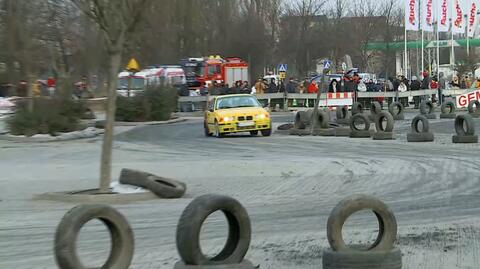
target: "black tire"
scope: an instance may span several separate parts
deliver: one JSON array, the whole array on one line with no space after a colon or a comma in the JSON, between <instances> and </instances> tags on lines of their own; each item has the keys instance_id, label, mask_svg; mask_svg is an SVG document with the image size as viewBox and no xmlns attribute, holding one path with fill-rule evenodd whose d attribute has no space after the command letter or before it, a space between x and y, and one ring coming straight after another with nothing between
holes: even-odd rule
<instances>
[{"instance_id":1,"label":"black tire","mask_svg":"<svg viewBox=\"0 0 480 269\"><path fill-rule=\"evenodd\" d=\"M475 126L474 121L472 116L468 114L463 114L465 115L458 115L455 119L455 130L458 136L471 136L475 134ZM466 129L464 129L464 122L466 126Z\"/></svg>"},{"instance_id":2,"label":"black tire","mask_svg":"<svg viewBox=\"0 0 480 269\"><path fill-rule=\"evenodd\" d=\"M257 136L259 132L258 130L252 130L254 131L250 131L250 135L253 136Z\"/></svg>"},{"instance_id":3,"label":"black tire","mask_svg":"<svg viewBox=\"0 0 480 269\"><path fill-rule=\"evenodd\" d=\"M362 114L364 112L364 108L362 104L358 102L354 102L352 105L351 112L352 110L352 116L358 114Z\"/></svg>"},{"instance_id":4,"label":"black tire","mask_svg":"<svg viewBox=\"0 0 480 269\"><path fill-rule=\"evenodd\" d=\"M311 117L309 117L307 112L305 111L298 111L295 116L294 124L294 128L297 129L305 129L310 123Z\"/></svg>"},{"instance_id":5,"label":"black tire","mask_svg":"<svg viewBox=\"0 0 480 269\"><path fill-rule=\"evenodd\" d=\"M317 120L316 120L314 128L320 128L325 129L330 128L330 113L326 111L318 111Z\"/></svg>"},{"instance_id":6,"label":"black tire","mask_svg":"<svg viewBox=\"0 0 480 269\"><path fill-rule=\"evenodd\" d=\"M322 258L323 269L388 269L402 269L402 252L397 248L386 251L334 251L331 249L324 250Z\"/></svg>"},{"instance_id":7,"label":"black tire","mask_svg":"<svg viewBox=\"0 0 480 269\"><path fill-rule=\"evenodd\" d=\"M407 141L410 142L430 142L434 141L434 137L433 133L426 133L423 132L419 133L408 133L407 136Z\"/></svg>"},{"instance_id":8,"label":"black tire","mask_svg":"<svg viewBox=\"0 0 480 269\"><path fill-rule=\"evenodd\" d=\"M411 129L412 133L429 133L430 128L429 124L429 120L423 115L418 115L414 117L411 124ZM419 123L422 122L422 125L423 127L421 131L419 129Z\"/></svg>"},{"instance_id":9,"label":"black tire","mask_svg":"<svg viewBox=\"0 0 480 269\"><path fill-rule=\"evenodd\" d=\"M342 234L342 228L347 218L352 215L352 214L361 210L369 209L373 211L377 217L379 225L379 231L377 239L372 246L370 246L368 250L375 251L388 251L392 249L397 233L397 223L393 212L381 201L373 197L365 195L353 195L342 200L332 211L328 219L327 226L327 237L332 249L336 251L346 251L350 249L344 242Z\"/></svg>"},{"instance_id":10,"label":"black tire","mask_svg":"<svg viewBox=\"0 0 480 269\"><path fill-rule=\"evenodd\" d=\"M347 119L348 117L348 107L346 106L341 106L343 107L338 107L336 111L336 119L338 120Z\"/></svg>"},{"instance_id":11,"label":"black tire","mask_svg":"<svg viewBox=\"0 0 480 269\"><path fill-rule=\"evenodd\" d=\"M261 130L262 137L263 136L265 136L266 137L271 135L271 129L264 129L266 130Z\"/></svg>"},{"instance_id":12,"label":"black tire","mask_svg":"<svg viewBox=\"0 0 480 269\"><path fill-rule=\"evenodd\" d=\"M394 102L389 105L389 111L395 119L396 115L397 117L404 114L404 109L405 111L403 104L402 104L399 102ZM396 111L395 109L396 107Z\"/></svg>"},{"instance_id":13,"label":"black tire","mask_svg":"<svg viewBox=\"0 0 480 269\"><path fill-rule=\"evenodd\" d=\"M350 124L350 129L353 131L360 131L361 129L357 128L357 124L358 124L363 121L365 123L365 127L363 129L365 131L369 131L370 127L370 121L367 116L366 116L363 114L356 114L352 116Z\"/></svg>"},{"instance_id":14,"label":"black tire","mask_svg":"<svg viewBox=\"0 0 480 269\"><path fill-rule=\"evenodd\" d=\"M426 114L430 114L434 113L435 108L434 107L433 103L430 101L422 101L420 105L420 110L421 114L426 115Z\"/></svg>"},{"instance_id":15,"label":"black tire","mask_svg":"<svg viewBox=\"0 0 480 269\"><path fill-rule=\"evenodd\" d=\"M377 116L375 120L375 125L377 132L392 132L394 127L394 120L393 116L389 112L383 111L377 115ZM387 124L385 128L384 128L382 123L385 118L387 122Z\"/></svg>"},{"instance_id":16,"label":"black tire","mask_svg":"<svg viewBox=\"0 0 480 269\"><path fill-rule=\"evenodd\" d=\"M186 207L181 216L177 226L176 237L177 249L181 258L186 265L205 265L234 264L241 263L249 249L251 237L251 226L248 214L244 207L236 200L230 197L220 195L210 194L197 197ZM208 216L217 211L222 211L225 215L227 219L229 227L228 239L224 247L220 253L212 258L208 258L202 253L199 240L202 225Z\"/></svg>"},{"instance_id":17,"label":"black tire","mask_svg":"<svg viewBox=\"0 0 480 269\"><path fill-rule=\"evenodd\" d=\"M455 104L451 101L446 101L448 102L444 102L441 106L441 113L444 114L454 114L456 109Z\"/></svg>"},{"instance_id":18,"label":"black tire","mask_svg":"<svg viewBox=\"0 0 480 269\"><path fill-rule=\"evenodd\" d=\"M374 101L373 103L372 101L370 108L370 112L371 114L376 116L377 115L382 111L382 108L379 102L378 101Z\"/></svg>"},{"instance_id":19,"label":"black tire","mask_svg":"<svg viewBox=\"0 0 480 269\"><path fill-rule=\"evenodd\" d=\"M224 134L220 133L220 130L219 125L217 120L215 120L215 133L212 135L215 136L217 138L223 138L224 136Z\"/></svg>"},{"instance_id":20,"label":"black tire","mask_svg":"<svg viewBox=\"0 0 480 269\"><path fill-rule=\"evenodd\" d=\"M98 219L106 225L111 235L111 250L108 259L101 268L111 268L126 269L130 267L134 252L134 237L133 232L128 222L124 216L112 207L105 205L100 205L93 204L89 205L81 205L73 208L65 214L57 227L55 235L54 251L56 262L59 268L80 269L87 269L81 262L77 254L76 245L76 241L81 228L87 222L94 219Z\"/></svg>"},{"instance_id":21,"label":"black tire","mask_svg":"<svg viewBox=\"0 0 480 269\"><path fill-rule=\"evenodd\" d=\"M473 114L478 114L480 110L479 111L480 107L480 101L476 100L473 100L469 103L468 108L468 113Z\"/></svg>"},{"instance_id":22,"label":"black tire","mask_svg":"<svg viewBox=\"0 0 480 269\"><path fill-rule=\"evenodd\" d=\"M210 137L213 135L209 132L207 122L205 122L204 125L204 133L206 137Z\"/></svg>"},{"instance_id":23,"label":"black tire","mask_svg":"<svg viewBox=\"0 0 480 269\"><path fill-rule=\"evenodd\" d=\"M120 176L119 182L123 184L127 184L144 188L149 190L156 195L162 198L180 198L185 194L186 190L186 184L182 182L172 179L160 177L153 174L136 170L130 169L122 169Z\"/></svg>"},{"instance_id":24,"label":"black tire","mask_svg":"<svg viewBox=\"0 0 480 269\"><path fill-rule=\"evenodd\" d=\"M478 136L476 135L465 135L467 136L454 135L452 138L452 142L455 143L478 143Z\"/></svg>"}]
</instances>

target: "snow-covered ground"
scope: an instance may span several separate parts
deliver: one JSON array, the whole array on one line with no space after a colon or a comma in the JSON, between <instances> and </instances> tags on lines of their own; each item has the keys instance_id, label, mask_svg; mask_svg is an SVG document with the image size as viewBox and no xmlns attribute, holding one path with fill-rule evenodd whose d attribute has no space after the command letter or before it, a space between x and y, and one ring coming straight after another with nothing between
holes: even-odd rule
<instances>
[{"instance_id":1,"label":"snow-covered ground","mask_svg":"<svg viewBox=\"0 0 480 269\"><path fill-rule=\"evenodd\" d=\"M395 213L399 227L397 245L402 250L404 269L424 269L480 268L480 169L479 144L454 145L450 142L453 131L452 119L431 121L436 138L434 143L407 143L405 137L409 129L409 120L396 123L397 141L387 141L326 137L294 137L277 134L267 138L263 137L235 136L221 139L203 137L202 120L198 119L172 125L138 127L118 135L114 146L113 179L118 178L121 168L134 168L187 182L187 192L185 198L173 200L160 199L114 206L127 216L135 235L135 253L132 268L172 268L178 257L175 245L176 225L181 212L194 197L208 193L226 194L238 199L246 208L251 218L253 232L251 246L247 258L262 268L283 269L321 268L322 249L328 246L326 238L326 222L331 209L345 196L356 193L371 194L385 201ZM64 214L75 205L30 199L37 193L95 188L98 184L101 138L90 139L55 143L23 144L0 141L0 217L0 268L54 268L53 241L56 226ZM89 265L99 265L109 252L108 235L100 223L93 223L81 231L78 247L81 259ZM379 227L371 213L353 215L345 227L345 238L349 243L372 242ZM202 250L208 254L218 250L225 242L226 224L220 213L209 219L202 234Z\"/></svg>"}]
</instances>

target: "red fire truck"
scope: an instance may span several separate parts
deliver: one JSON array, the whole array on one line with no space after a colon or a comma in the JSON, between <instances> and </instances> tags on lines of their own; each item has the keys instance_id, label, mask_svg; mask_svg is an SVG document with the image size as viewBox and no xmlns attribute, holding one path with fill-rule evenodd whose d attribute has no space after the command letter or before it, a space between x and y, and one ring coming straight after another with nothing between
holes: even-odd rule
<instances>
[{"instance_id":1,"label":"red fire truck","mask_svg":"<svg viewBox=\"0 0 480 269\"><path fill-rule=\"evenodd\" d=\"M239 58L226 58L224 59L219 56L209 56L211 57L197 58L190 58L181 60L181 65L185 72L187 83L190 89L197 89L215 82L228 84L230 87L234 85L236 81L249 81L248 63Z\"/></svg>"}]
</instances>

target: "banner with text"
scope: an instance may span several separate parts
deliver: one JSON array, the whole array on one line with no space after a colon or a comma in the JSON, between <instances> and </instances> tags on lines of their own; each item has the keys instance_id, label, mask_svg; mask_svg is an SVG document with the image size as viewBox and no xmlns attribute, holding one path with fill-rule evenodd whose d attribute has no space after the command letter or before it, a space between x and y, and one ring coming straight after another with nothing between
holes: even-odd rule
<instances>
[{"instance_id":1,"label":"banner with text","mask_svg":"<svg viewBox=\"0 0 480 269\"><path fill-rule=\"evenodd\" d=\"M452 30L454 34L464 34L466 30L466 17L465 19L466 11L466 4L465 6L466 1L464 0L453 0L452 11Z\"/></svg>"},{"instance_id":2,"label":"banner with text","mask_svg":"<svg viewBox=\"0 0 480 269\"><path fill-rule=\"evenodd\" d=\"M432 0L424 0L420 3L422 4L421 9L421 29L424 31L429 32L433 32L434 30L434 1Z\"/></svg>"},{"instance_id":3,"label":"banner with text","mask_svg":"<svg viewBox=\"0 0 480 269\"><path fill-rule=\"evenodd\" d=\"M468 17L467 21L468 25L467 29L468 37L473 38L478 24L478 10L480 2L480 0L470 0L468 13Z\"/></svg>"},{"instance_id":4,"label":"banner with text","mask_svg":"<svg viewBox=\"0 0 480 269\"><path fill-rule=\"evenodd\" d=\"M450 0L437 0L436 11L437 9L436 15L437 13L438 31L441 32L448 32L450 28L450 13L451 7Z\"/></svg>"},{"instance_id":5,"label":"banner with text","mask_svg":"<svg viewBox=\"0 0 480 269\"><path fill-rule=\"evenodd\" d=\"M417 31L419 30L419 0L406 0L405 3L405 28L406 30Z\"/></svg>"}]
</instances>

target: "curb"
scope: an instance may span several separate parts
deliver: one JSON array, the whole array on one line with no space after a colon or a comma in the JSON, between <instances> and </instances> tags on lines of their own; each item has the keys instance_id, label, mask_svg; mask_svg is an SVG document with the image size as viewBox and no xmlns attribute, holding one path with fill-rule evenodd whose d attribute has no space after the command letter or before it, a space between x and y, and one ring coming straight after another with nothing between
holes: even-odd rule
<instances>
[{"instance_id":1,"label":"curb","mask_svg":"<svg viewBox=\"0 0 480 269\"><path fill-rule=\"evenodd\" d=\"M104 133L104 130L102 129L95 128L95 131L87 134L81 133L69 136L68 134L73 134L71 133L66 133L59 136L49 136L45 135L40 137L31 136L33 137L20 136L16 136L8 134L9 133L4 134L0 134L0 140L15 142L31 142L33 143L58 142L74 140L93 138L98 136Z\"/></svg>"},{"instance_id":2,"label":"curb","mask_svg":"<svg viewBox=\"0 0 480 269\"><path fill-rule=\"evenodd\" d=\"M173 119L165 121L159 121L141 122L120 122L116 121L115 124L115 126L141 126L156 125L160 125L177 123L187 121L187 119L185 118L176 118L178 119Z\"/></svg>"}]
</instances>

